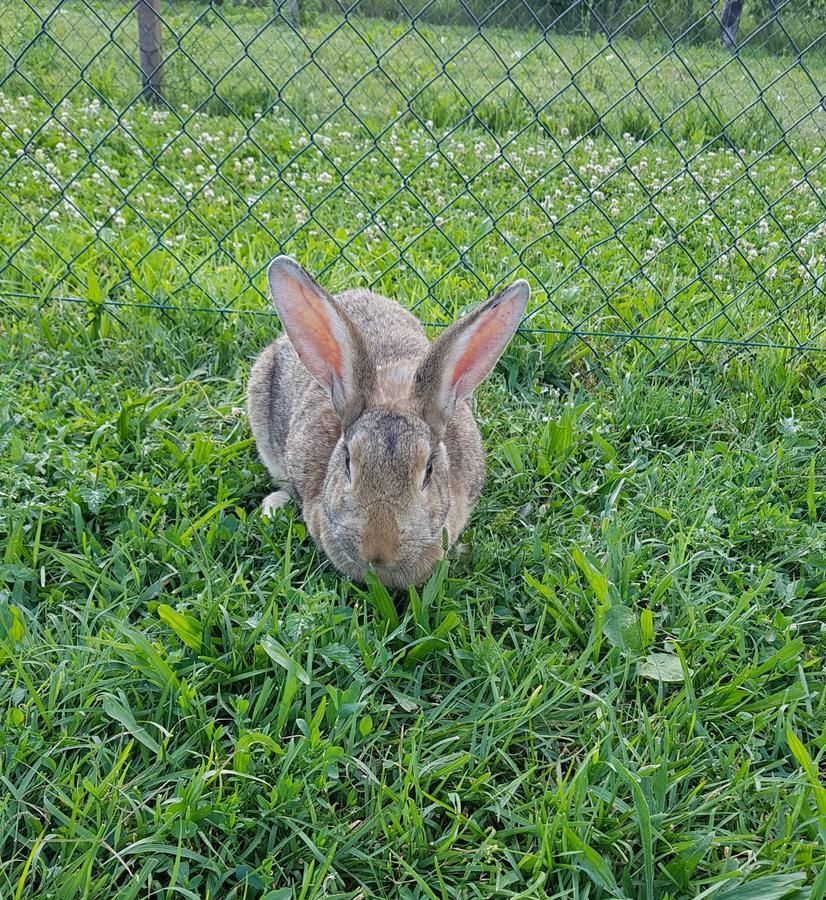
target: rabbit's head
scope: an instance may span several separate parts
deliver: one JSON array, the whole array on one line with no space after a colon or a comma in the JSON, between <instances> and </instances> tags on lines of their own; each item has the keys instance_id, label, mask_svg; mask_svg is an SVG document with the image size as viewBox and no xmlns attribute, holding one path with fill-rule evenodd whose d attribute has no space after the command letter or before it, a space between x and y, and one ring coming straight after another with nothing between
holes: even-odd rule
<instances>
[{"instance_id":1,"label":"rabbit's head","mask_svg":"<svg viewBox=\"0 0 826 900\"><path fill-rule=\"evenodd\" d=\"M278 314L297 354L311 375L327 390L342 433L330 457L322 491L321 545L338 570L359 581L371 566L384 584L398 588L425 581L444 552L444 530L451 543L457 535L451 533L451 508L462 491L463 468L483 468L482 452L467 403L473 390L492 369L519 324L529 296L528 283L519 280L447 328L420 357L376 364L365 337L342 307L292 259L280 256L271 264L268 275ZM451 425L461 404L476 437L462 446L465 434Z\"/></svg>"}]
</instances>

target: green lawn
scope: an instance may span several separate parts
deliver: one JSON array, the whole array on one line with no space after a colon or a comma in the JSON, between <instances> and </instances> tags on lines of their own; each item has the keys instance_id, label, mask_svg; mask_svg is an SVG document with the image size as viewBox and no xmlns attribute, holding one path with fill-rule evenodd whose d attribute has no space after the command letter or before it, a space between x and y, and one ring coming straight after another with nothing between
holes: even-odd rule
<instances>
[{"instance_id":1,"label":"green lawn","mask_svg":"<svg viewBox=\"0 0 826 900\"><path fill-rule=\"evenodd\" d=\"M725 374L653 380L613 373L597 383L555 379L519 338L479 397L478 410L491 453L489 487L446 573L413 599L399 598L399 621L386 618L381 601L344 582L317 553L294 511L266 523L257 511L268 484L240 409L248 361L270 334L271 322L132 312L102 319L98 336L72 308L51 305L41 315L3 318L0 447L3 545L0 670L0 896L13 897L273 897L687 897L770 898L811 883L826 867L824 789L816 780L826 749L826 635L826 391L811 364L793 368L780 359L729 367Z\"/></svg>"},{"instance_id":2,"label":"green lawn","mask_svg":"<svg viewBox=\"0 0 826 900\"><path fill-rule=\"evenodd\" d=\"M272 85L244 61L214 92L199 85L183 54L169 63L172 112L129 106L139 81L115 51L89 61L110 35L127 47L133 20L114 2L97 18L71 0L46 24L60 52L41 33L15 70L0 57L0 650L0 898L246 898L250 900L527 898L569 900L824 900L826 888L826 355L773 348L732 356L731 339L824 349L826 158L822 114L804 115L826 68L814 51L788 76L789 58L746 54L788 141L776 148L769 121L734 118L718 141L719 125L750 102L742 63L708 84L708 105L676 112L659 131L637 95L608 108L663 47L642 40L601 51L598 39L563 35L531 54L536 34L489 34L498 54L515 53L508 91L484 97L491 67L457 66L453 89L444 75L408 109L375 70L343 97L314 70L296 78L268 114ZM363 284L397 297L436 326L518 273L534 288L526 326L477 396L477 411L490 454L488 484L470 526L444 566L421 592L391 598L344 582L317 552L293 508L265 522L257 510L270 487L242 411L246 374L255 353L278 332L264 293L263 267L284 249L334 289ZM388 21L358 22L409 97L433 74L432 52ZM220 20L193 24L195 4L168 4L169 20L212 80L233 61ZM34 1L0 9L0 42L14 57L38 31ZM261 66L274 77L282 57L298 68L305 48L281 25L262 31ZM640 88L674 112L689 85L672 56ZM342 35L316 57L356 85L367 51ZM266 12L225 4L219 10L245 37L251 57ZM583 102L558 59L593 55ZM468 38L459 27L421 27L446 56ZM716 48L687 46L682 56L708 74L723 58ZM551 89L563 90L557 106L520 116ZM303 31L310 48L330 26L325 18ZM60 100L82 65L89 85ZM471 95L472 117L452 90ZM608 116L595 132L591 106Z\"/></svg>"}]
</instances>

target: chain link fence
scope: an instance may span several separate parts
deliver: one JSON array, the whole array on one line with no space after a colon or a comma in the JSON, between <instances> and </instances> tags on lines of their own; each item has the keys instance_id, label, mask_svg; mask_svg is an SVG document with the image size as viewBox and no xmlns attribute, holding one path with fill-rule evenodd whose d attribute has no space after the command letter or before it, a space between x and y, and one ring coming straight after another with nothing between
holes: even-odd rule
<instances>
[{"instance_id":1,"label":"chain link fence","mask_svg":"<svg viewBox=\"0 0 826 900\"><path fill-rule=\"evenodd\" d=\"M678 352L702 357L762 346L823 351L826 303L826 4L815 2L641 2L637 0L398 0L250 2L7 0L0 13L0 298L17 309L59 299L118 314L121 306L269 316L264 270L276 252L292 253L334 289L361 284L397 297L436 325L517 274L529 278L535 293L522 329L549 350L602 359L622 351L656 365Z\"/></svg>"}]
</instances>

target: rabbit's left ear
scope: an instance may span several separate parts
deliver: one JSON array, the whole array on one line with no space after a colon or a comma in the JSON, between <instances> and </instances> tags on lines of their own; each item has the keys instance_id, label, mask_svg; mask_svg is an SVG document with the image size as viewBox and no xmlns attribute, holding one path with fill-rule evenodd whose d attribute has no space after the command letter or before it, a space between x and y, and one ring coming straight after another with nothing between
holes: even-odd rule
<instances>
[{"instance_id":1,"label":"rabbit's left ear","mask_svg":"<svg viewBox=\"0 0 826 900\"><path fill-rule=\"evenodd\" d=\"M451 325L436 339L416 372L414 383L414 395L421 405L423 417L437 433L442 434L459 401L469 396L494 367L521 321L530 295L530 288L526 281L518 280Z\"/></svg>"},{"instance_id":2,"label":"rabbit's left ear","mask_svg":"<svg viewBox=\"0 0 826 900\"><path fill-rule=\"evenodd\" d=\"M375 369L371 361L361 332L324 289L294 260L287 256L279 256L270 264L267 275L271 292L281 322L299 358L311 375L328 391L334 408L345 429L364 411L367 397L375 381Z\"/></svg>"}]
</instances>

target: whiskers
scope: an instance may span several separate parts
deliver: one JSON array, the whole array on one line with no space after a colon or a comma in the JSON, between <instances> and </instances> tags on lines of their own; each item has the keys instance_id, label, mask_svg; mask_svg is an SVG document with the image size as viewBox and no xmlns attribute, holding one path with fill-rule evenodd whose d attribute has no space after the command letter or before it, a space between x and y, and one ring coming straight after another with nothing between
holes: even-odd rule
<instances>
[{"instance_id":1,"label":"whiskers","mask_svg":"<svg viewBox=\"0 0 826 900\"><path fill-rule=\"evenodd\" d=\"M428 579L439 559L443 556L442 530L439 526L435 534L418 532L411 528L403 529L400 534L395 560L391 564L376 566L373 570L385 585L394 589L404 589L411 584L420 584ZM327 515L323 548L335 567L347 577L358 582L363 581L365 574L372 567L359 557L363 533L363 525L337 519L334 524Z\"/></svg>"}]
</instances>

